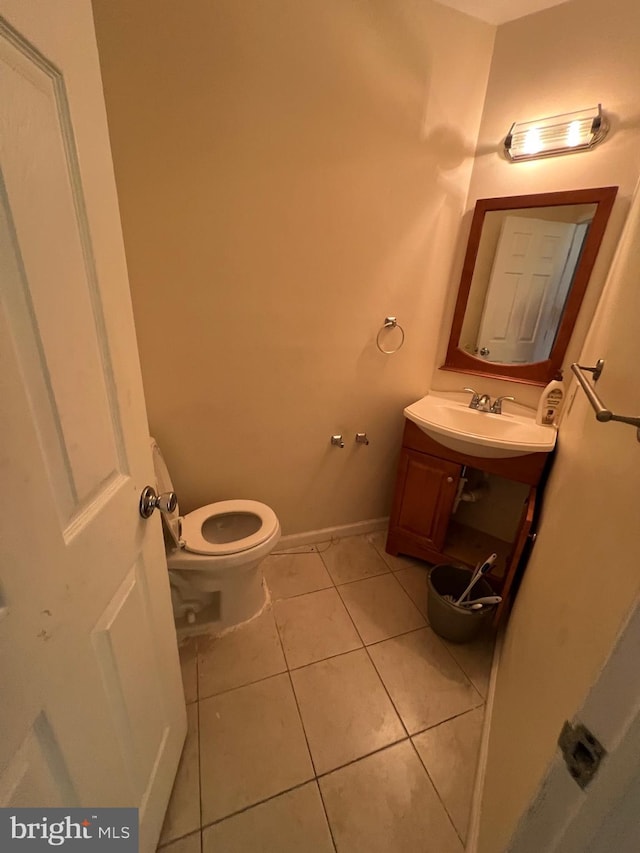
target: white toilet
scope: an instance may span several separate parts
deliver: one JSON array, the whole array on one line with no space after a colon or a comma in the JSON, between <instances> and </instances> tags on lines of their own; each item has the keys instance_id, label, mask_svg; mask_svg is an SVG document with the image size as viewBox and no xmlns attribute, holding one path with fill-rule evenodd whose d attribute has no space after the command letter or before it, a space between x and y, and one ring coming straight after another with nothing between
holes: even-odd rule
<instances>
[{"instance_id":1,"label":"white toilet","mask_svg":"<svg viewBox=\"0 0 640 853\"><path fill-rule=\"evenodd\" d=\"M247 500L231 500L209 504L181 517L178 506L172 513L162 513L174 615L178 632L182 634L195 633L205 628L219 633L256 615L266 604L266 589L259 563L273 550L280 537L280 525L277 517L271 508L259 502ZM158 493L173 491L171 479L158 445L152 437L151 443Z\"/></svg>"}]
</instances>

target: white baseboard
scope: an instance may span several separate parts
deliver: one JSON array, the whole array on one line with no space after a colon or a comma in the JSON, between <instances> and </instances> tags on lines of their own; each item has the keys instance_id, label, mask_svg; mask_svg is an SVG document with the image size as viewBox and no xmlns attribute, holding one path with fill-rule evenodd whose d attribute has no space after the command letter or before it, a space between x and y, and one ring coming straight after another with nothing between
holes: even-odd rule
<instances>
[{"instance_id":1,"label":"white baseboard","mask_svg":"<svg viewBox=\"0 0 640 853\"><path fill-rule=\"evenodd\" d=\"M485 706L485 710L478 762L475 779L468 830L465 848L466 853L477 853L482 799L487 768L489 740L495 696L497 676L502 650L504 637L504 629L501 629L497 637L493 657L488 691Z\"/></svg>"},{"instance_id":2,"label":"white baseboard","mask_svg":"<svg viewBox=\"0 0 640 853\"><path fill-rule=\"evenodd\" d=\"M331 527L283 536L276 547L276 551L280 551L327 541L333 539L342 538L374 532L385 529L388 525L389 518L381 518L379 519L372 519L345 525Z\"/></svg>"}]
</instances>

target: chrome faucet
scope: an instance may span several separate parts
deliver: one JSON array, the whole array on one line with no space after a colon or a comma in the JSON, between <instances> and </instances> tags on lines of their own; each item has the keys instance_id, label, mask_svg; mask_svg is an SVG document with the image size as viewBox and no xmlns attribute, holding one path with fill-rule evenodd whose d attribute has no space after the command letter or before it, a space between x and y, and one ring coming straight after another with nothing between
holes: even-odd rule
<instances>
[{"instance_id":1,"label":"chrome faucet","mask_svg":"<svg viewBox=\"0 0 640 853\"><path fill-rule=\"evenodd\" d=\"M488 412L491 405L491 400L489 396L485 394L481 395L473 389L465 386L464 390L472 394L472 398L469 404L469 408L479 411Z\"/></svg>"},{"instance_id":2,"label":"chrome faucet","mask_svg":"<svg viewBox=\"0 0 640 853\"><path fill-rule=\"evenodd\" d=\"M502 414L502 400L508 400L514 401L516 399L511 396L503 396L499 397L492 403L489 395L485 394L480 395L473 388L465 387L464 390L472 394L472 398L469 404L469 408L482 412L497 414Z\"/></svg>"}]
</instances>

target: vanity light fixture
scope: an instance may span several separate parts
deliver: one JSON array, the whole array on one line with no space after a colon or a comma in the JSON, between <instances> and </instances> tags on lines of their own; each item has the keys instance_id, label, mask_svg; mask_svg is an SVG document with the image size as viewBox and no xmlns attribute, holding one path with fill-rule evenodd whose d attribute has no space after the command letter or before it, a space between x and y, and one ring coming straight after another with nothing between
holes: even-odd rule
<instances>
[{"instance_id":1,"label":"vanity light fixture","mask_svg":"<svg viewBox=\"0 0 640 853\"><path fill-rule=\"evenodd\" d=\"M527 160L590 149L603 140L610 128L599 103L596 107L528 122L514 122L505 138L504 147L507 159L514 161Z\"/></svg>"}]
</instances>

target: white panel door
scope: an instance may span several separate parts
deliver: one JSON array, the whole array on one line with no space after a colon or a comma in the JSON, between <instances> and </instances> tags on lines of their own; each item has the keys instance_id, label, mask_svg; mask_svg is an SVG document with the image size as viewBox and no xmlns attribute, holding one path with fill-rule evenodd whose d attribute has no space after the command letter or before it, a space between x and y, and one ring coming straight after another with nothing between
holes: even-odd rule
<instances>
[{"instance_id":1,"label":"white panel door","mask_svg":"<svg viewBox=\"0 0 640 853\"><path fill-rule=\"evenodd\" d=\"M91 10L90 0L0 0L0 479L3 497L0 525L0 806L132 806L140 808L141 851L155 849L185 734L186 720L159 517L144 522L137 511L140 491L154 480Z\"/></svg>"},{"instance_id":2,"label":"white panel door","mask_svg":"<svg viewBox=\"0 0 640 853\"><path fill-rule=\"evenodd\" d=\"M510 363L529 363L539 359L540 347L545 335L549 336L547 349L550 350L553 342L549 323L556 292L560 285L576 226L570 223L547 221L524 217L507 216L503 223L490 278L477 344L479 354L491 362Z\"/></svg>"}]
</instances>

